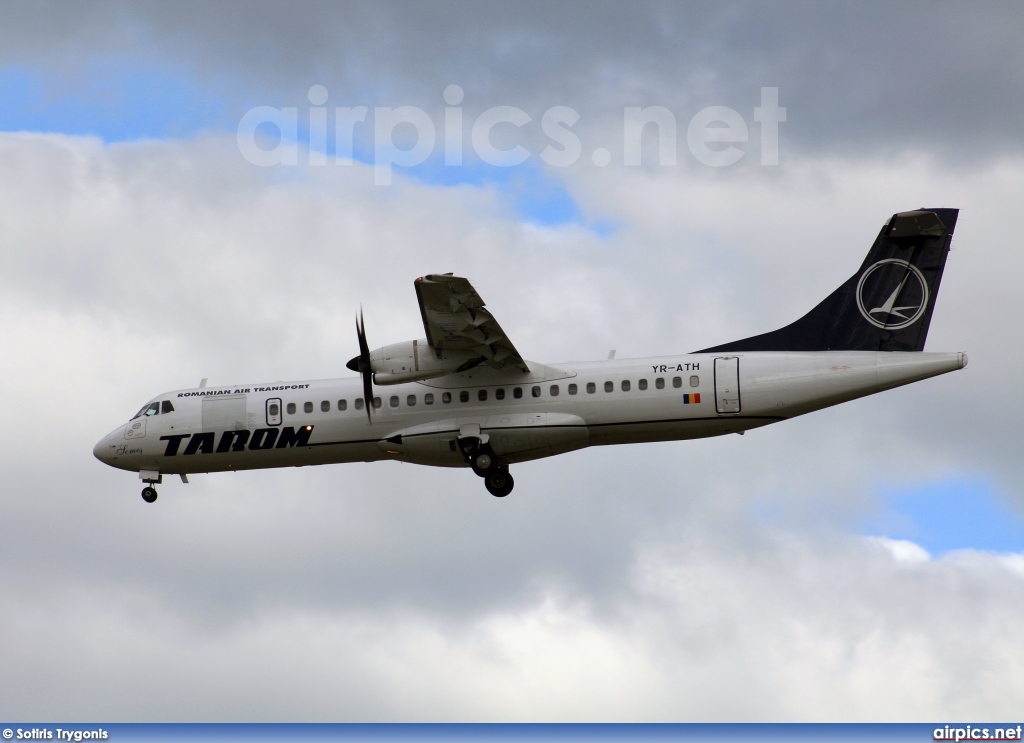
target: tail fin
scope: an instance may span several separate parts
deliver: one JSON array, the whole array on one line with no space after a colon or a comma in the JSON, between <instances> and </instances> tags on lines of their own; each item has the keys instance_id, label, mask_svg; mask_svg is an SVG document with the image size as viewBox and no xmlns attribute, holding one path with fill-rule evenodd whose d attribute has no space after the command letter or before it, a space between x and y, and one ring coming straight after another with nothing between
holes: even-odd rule
<instances>
[{"instance_id":1,"label":"tail fin","mask_svg":"<svg viewBox=\"0 0 1024 743\"><path fill-rule=\"evenodd\" d=\"M859 271L810 312L792 324L771 332L705 349L699 352L860 350L879 351L923 351L925 341L958 213L957 209L925 209L894 214L879 234Z\"/></svg>"}]
</instances>

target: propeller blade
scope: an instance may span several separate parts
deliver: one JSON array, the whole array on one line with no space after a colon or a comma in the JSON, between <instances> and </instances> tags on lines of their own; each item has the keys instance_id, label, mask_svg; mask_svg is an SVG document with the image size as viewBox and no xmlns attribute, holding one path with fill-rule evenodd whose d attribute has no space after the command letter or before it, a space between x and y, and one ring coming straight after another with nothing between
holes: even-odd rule
<instances>
[{"instance_id":1,"label":"propeller blade","mask_svg":"<svg viewBox=\"0 0 1024 743\"><path fill-rule=\"evenodd\" d=\"M365 327L362 307L360 307L360 312L357 324L357 333L361 357L368 363L370 353L366 339L365 331Z\"/></svg>"},{"instance_id":2,"label":"propeller blade","mask_svg":"<svg viewBox=\"0 0 1024 743\"><path fill-rule=\"evenodd\" d=\"M373 404L372 375L372 371L368 369L362 374L363 380L364 400L368 418L368 422L372 422L371 417L371 408Z\"/></svg>"},{"instance_id":3,"label":"propeller blade","mask_svg":"<svg viewBox=\"0 0 1024 743\"><path fill-rule=\"evenodd\" d=\"M372 423L371 409L373 404L372 371L370 360L370 353L365 333L365 326L362 307L360 307L360 312L356 322L356 329L360 352L359 356L354 358L348 362L347 367L354 371L358 371L362 377L365 409L367 413L368 421Z\"/></svg>"}]
</instances>

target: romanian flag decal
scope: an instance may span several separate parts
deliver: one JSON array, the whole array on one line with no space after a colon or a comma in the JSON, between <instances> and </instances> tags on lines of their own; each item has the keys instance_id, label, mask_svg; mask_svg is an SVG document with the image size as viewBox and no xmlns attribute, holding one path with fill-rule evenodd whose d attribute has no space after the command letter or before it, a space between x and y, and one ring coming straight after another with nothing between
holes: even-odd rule
<instances>
[{"instance_id":1,"label":"romanian flag decal","mask_svg":"<svg viewBox=\"0 0 1024 743\"><path fill-rule=\"evenodd\" d=\"M683 394L684 404L698 404L701 402L700 397L700 393L696 393L692 394Z\"/></svg>"}]
</instances>

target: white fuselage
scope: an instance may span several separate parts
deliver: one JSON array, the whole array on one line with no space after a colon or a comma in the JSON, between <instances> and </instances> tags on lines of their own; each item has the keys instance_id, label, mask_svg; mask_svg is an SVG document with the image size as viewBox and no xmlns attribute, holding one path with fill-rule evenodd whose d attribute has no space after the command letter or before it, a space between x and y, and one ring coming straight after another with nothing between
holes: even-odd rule
<instances>
[{"instance_id":1,"label":"white fuselage","mask_svg":"<svg viewBox=\"0 0 1024 743\"><path fill-rule=\"evenodd\" d=\"M96 445L94 455L111 466L132 471L179 474L390 459L435 466L467 466L455 440L467 436L485 436L503 464L527 461L589 446L696 438L736 433L961 368L967 363L963 353L826 352L767 352L704 354L552 365L530 364L530 373L500 371L483 367L433 380L373 387L381 405L372 409L372 422L361 407L362 387L359 377L176 390L154 398L155 402L169 401L174 411L139 416L114 430Z\"/></svg>"}]
</instances>

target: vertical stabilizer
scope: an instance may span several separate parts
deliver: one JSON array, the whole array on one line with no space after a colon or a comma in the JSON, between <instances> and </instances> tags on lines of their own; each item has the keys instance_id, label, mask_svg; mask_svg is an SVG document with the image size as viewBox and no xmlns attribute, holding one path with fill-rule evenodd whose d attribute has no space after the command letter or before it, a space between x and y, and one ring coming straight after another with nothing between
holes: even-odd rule
<instances>
[{"instance_id":1,"label":"vertical stabilizer","mask_svg":"<svg viewBox=\"0 0 1024 743\"><path fill-rule=\"evenodd\" d=\"M801 319L778 330L705 349L699 352L860 350L867 351L923 351L945 263L958 216L958 209L937 208L897 213L883 226L859 271Z\"/></svg>"}]
</instances>

